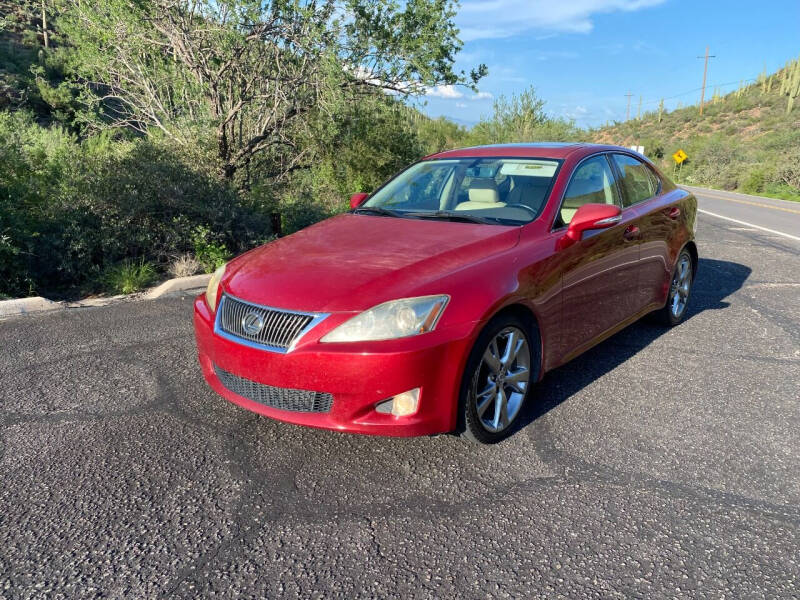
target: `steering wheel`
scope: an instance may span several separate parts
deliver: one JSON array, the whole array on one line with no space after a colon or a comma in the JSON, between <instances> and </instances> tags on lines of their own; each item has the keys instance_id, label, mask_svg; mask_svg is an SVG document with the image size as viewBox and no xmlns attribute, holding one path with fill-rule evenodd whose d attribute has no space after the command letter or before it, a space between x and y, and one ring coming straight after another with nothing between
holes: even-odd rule
<instances>
[{"instance_id":1,"label":"steering wheel","mask_svg":"<svg viewBox=\"0 0 800 600\"><path fill-rule=\"evenodd\" d=\"M511 204L506 204L506 208L511 207L516 207L521 208L526 210L530 213L535 217L539 215L538 211L526 205L519 203L513 203Z\"/></svg>"}]
</instances>

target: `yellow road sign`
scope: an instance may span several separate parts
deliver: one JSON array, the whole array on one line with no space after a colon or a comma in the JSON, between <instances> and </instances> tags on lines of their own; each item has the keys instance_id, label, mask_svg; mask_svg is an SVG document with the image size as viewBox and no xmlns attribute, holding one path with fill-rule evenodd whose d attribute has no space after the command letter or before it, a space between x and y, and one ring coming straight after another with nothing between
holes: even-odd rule
<instances>
[{"instance_id":1,"label":"yellow road sign","mask_svg":"<svg viewBox=\"0 0 800 600\"><path fill-rule=\"evenodd\" d=\"M675 164L680 164L685 161L688 157L688 155L681 149L680 149L672 155L673 160L677 163Z\"/></svg>"}]
</instances>

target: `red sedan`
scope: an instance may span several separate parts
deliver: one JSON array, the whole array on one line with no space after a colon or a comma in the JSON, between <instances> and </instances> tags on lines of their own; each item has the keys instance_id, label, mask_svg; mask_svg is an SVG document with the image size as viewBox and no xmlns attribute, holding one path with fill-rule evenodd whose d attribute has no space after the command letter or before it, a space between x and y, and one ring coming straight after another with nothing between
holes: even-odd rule
<instances>
[{"instance_id":1,"label":"red sedan","mask_svg":"<svg viewBox=\"0 0 800 600\"><path fill-rule=\"evenodd\" d=\"M494 443L508 434L541 377L650 312L656 312L666 326L683 320L699 258L694 241L697 199L677 187L645 158L624 148L581 144L525 144L469 148L431 155L400 173L372 195L353 195L350 211L241 255L215 273L206 292L195 300L194 317L199 356L205 378L220 395L245 408L279 420L316 427L367 434L413 436L456 431L477 442Z\"/></svg>"}]
</instances>

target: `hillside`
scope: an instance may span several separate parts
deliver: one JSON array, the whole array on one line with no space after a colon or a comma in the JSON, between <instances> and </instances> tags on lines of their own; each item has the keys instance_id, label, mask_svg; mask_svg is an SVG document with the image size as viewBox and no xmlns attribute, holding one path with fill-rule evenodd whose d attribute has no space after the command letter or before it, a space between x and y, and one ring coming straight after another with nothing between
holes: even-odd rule
<instances>
[{"instance_id":1,"label":"hillside","mask_svg":"<svg viewBox=\"0 0 800 600\"><path fill-rule=\"evenodd\" d=\"M628 146L643 145L647 155L683 183L771 196L800 201L800 101L796 98L800 93L800 59L776 73L761 76L758 82L745 86L725 96L714 94L700 117L699 105L661 113L657 111L646 113L641 118L588 131L587 136L590 141ZM690 156L680 170L676 170L671 155L681 148Z\"/></svg>"}]
</instances>

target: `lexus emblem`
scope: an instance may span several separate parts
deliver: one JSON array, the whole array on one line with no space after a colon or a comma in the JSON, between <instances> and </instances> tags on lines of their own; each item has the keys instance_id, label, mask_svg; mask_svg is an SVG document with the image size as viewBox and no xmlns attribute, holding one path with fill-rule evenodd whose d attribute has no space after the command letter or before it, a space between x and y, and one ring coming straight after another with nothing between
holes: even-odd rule
<instances>
[{"instance_id":1,"label":"lexus emblem","mask_svg":"<svg viewBox=\"0 0 800 600\"><path fill-rule=\"evenodd\" d=\"M258 312L252 311L245 314L241 322L243 330L246 334L253 336L258 335L264 327L264 319Z\"/></svg>"}]
</instances>

